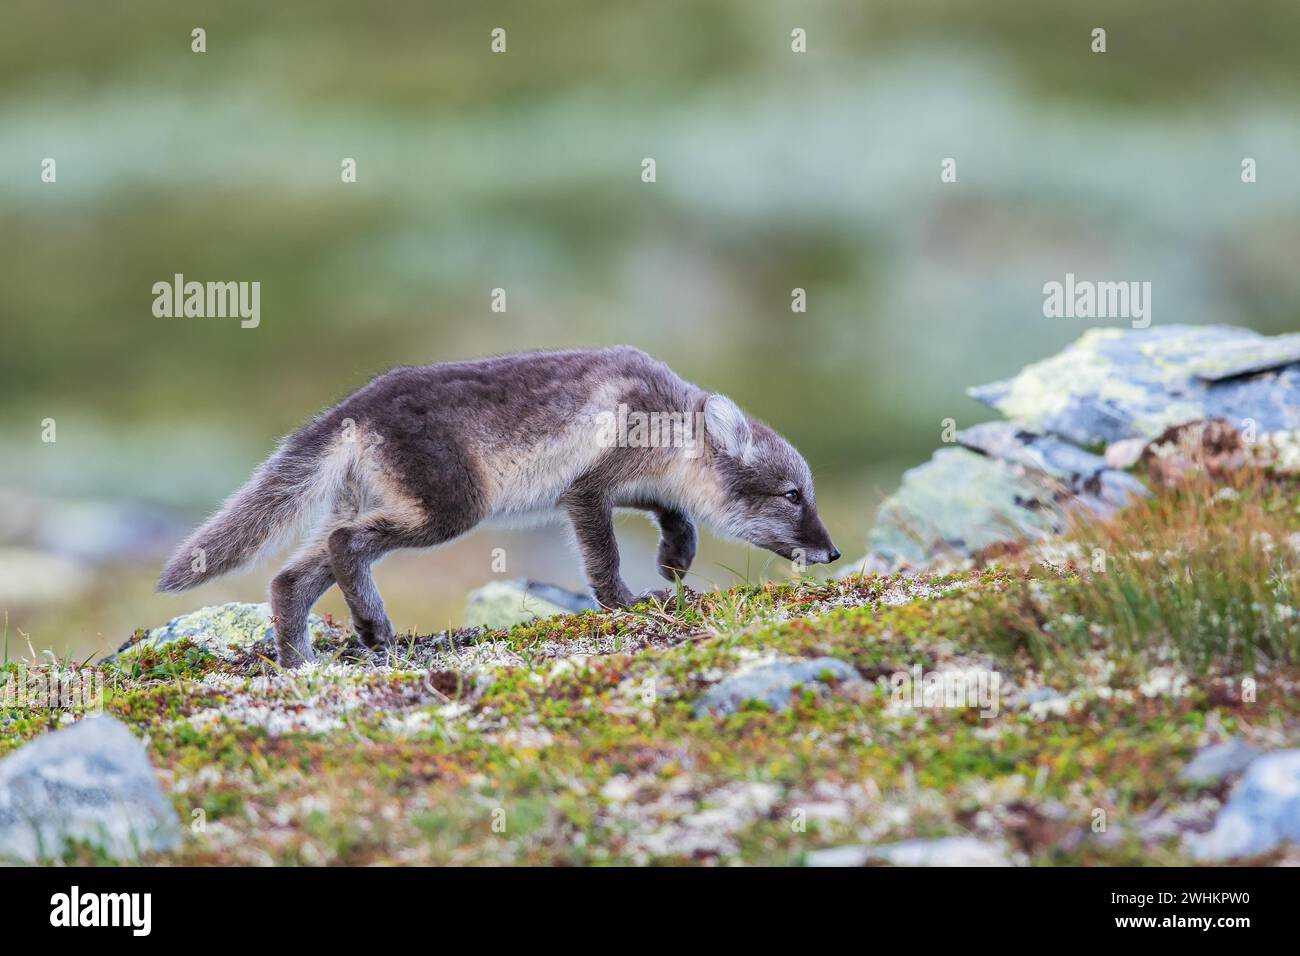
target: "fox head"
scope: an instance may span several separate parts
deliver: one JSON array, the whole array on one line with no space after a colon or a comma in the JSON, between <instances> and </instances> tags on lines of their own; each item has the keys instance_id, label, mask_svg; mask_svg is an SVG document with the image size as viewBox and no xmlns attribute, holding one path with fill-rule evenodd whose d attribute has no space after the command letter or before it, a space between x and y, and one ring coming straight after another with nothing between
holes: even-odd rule
<instances>
[{"instance_id":1,"label":"fox head","mask_svg":"<svg viewBox=\"0 0 1300 956\"><path fill-rule=\"evenodd\" d=\"M704 404L704 429L710 464L721 492L717 512L712 517L719 530L789 559L815 563L830 563L841 557L818 513L810 468L799 452L772 429L749 418L732 400L715 393Z\"/></svg>"}]
</instances>

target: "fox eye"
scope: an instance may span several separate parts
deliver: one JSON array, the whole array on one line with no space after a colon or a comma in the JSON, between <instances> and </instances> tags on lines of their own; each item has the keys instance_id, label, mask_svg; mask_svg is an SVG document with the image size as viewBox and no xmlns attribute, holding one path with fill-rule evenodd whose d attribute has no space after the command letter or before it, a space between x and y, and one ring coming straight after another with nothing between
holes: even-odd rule
<instances>
[{"instance_id":1,"label":"fox eye","mask_svg":"<svg viewBox=\"0 0 1300 956\"><path fill-rule=\"evenodd\" d=\"M801 496L798 490L793 489L784 493L783 497L793 503L798 504L801 500Z\"/></svg>"}]
</instances>

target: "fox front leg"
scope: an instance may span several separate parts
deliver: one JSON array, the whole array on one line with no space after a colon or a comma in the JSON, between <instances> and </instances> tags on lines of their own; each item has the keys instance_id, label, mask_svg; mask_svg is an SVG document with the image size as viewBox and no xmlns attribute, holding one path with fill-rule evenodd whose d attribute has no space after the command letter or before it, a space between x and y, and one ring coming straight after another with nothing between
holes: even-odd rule
<instances>
[{"instance_id":1,"label":"fox front leg","mask_svg":"<svg viewBox=\"0 0 1300 956\"><path fill-rule=\"evenodd\" d=\"M677 583L689 569L696 555L697 537L695 525L687 514L672 508L658 507L654 509L661 533L657 557L659 574L669 582Z\"/></svg>"},{"instance_id":2,"label":"fox front leg","mask_svg":"<svg viewBox=\"0 0 1300 956\"><path fill-rule=\"evenodd\" d=\"M637 600L621 577L619 552L614 532L612 500L600 494L584 494L578 489L566 496L565 508L574 530L584 564L585 571L596 601L604 608L623 608L631 606Z\"/></svg>"}]
</instances>

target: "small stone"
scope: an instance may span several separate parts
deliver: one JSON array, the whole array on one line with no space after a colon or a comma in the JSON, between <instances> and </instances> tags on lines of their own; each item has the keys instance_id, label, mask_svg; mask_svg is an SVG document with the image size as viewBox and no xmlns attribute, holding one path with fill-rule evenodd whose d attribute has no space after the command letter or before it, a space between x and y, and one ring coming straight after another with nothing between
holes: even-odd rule
<instances>
[{"instance_id":1,"label":"small stone","mask_svg":"<svg viewBox=\"0 0 1300 956\"><path fill-rule=\"evenodd\" d=\"M972 837L948 837L928 840L912 840L876 847L872 852L872 857L899 866L942 867L1006 867L1012 865L1001 849Z\"/></svg>"},{"instance_id":2,"label":"small stone","mask_svg":"<svg viewBox=\"0 0 1300 956\"><path fill-rule=\"evenodd\" d=\"M1104 460L1107 467L1119 470L1126 470L1136 465L1141 458L1147 447L1148 443L1145 438L1129 438L1110 443L1106 448L1104 454Z\"/></svg>"},{"instance_id":3,"label":"small stone","mask_svg":"<svg viewBox=\"0 0 1300 956\"><path fill-rule=\"evenodd\" d=\"M1219 860L1264 854L1277 849L1286 842L1300 842L1300 749L1261 755L1250 764L1229 801L1219 813L1210 832L1186 837L1187 850L1196 858L1202 860Z\"/></svg>"},{"instance_id":4,"label":"small stone","mask_svg":"<svg viewBox=\"0 0 1300 956\"><path fill-rule=\"evenodd\" d=\"M1260 755L1259 751L1243 742L1240 738L1233 737L1226 741L1203 748L1179 774L1181 782L1205 786L1212 785L1242 772Z\"/></svg>"},{"instance_id":5,"label":"small stone","mask_svg":"<svg viewBox=\"0 0 1300 956\"><path fill-rule=\"evenodd\" d=\"M36 739L0 762L0 860L29 863L59 859L68 841L89 844L115 860L136 860L142 853L168 851L178 848L182 837L174 808L160 787L143 746L122 723L111 716L90 717Z\"/></svg>"},{"instance_id":6,"label":"small stone","mask_svg":"<svg viewBox=\"0 0 1300 956\"><path fill-rule=\"evenodd\" d=\"M936 839L920 839L879 846L852 845L811 852L806 861L807 865L817 867L859 867L871 863L885 863L898 866L935 867L1007 867L1012 865L1001 849L972 837L949 837Z\"/></svg>"},{"instance_id":7,"label":"small stone","mask_svg":"<svg viewBox=\"0 0 1300 956\"><path fill-rule=\"evenodd\" d=\"M805 862L808 867L862 867L871 859L871 848L866 846L849 845L816 851L809 854Z\"/></svg>"},{"instance_id":8,"label":"small stone","mask_svg":"<svg viewBox=\"0 0 1300 956\"><path fill-rule=\"evenodd\" d=\"M1025 705L1030 705L1040 703L1045 703L1060 699L1064 696L1058 691L1049 687L1041 687L1031 690L1023 695L1022 700Z\"/></svg>"},{"instance_id":9,"label":"small stone","mask_svg":"<svg viewBox=\"0 0 1300 956\"><path fill-rule=\"evenodd\" d=\"M465 627L480 627L503 630L538 619L574 613L595 608L596 604L589 596L550 585L532 581L516 580L512 581L493 581L471 592L468 596L464 620Z\"/></svg>"},{"instance_id":10,"label":"small stone","mask_svg":"<svg viewBox=\"0 0 1300 956\"><path fill-rule=\"evenodd\" d=\"M812 659L786 659L760 662L741 669L711 688L695 708L696 717L710 712L714 716L734 714L748 701L759 701L776 711L789 709L792 702L791 695L800 686L814 684L820 693L830 690L825 678L829 676L838 685L865 685L855 669L845 662L829 657Z\"/></svg>"}]
</instances>

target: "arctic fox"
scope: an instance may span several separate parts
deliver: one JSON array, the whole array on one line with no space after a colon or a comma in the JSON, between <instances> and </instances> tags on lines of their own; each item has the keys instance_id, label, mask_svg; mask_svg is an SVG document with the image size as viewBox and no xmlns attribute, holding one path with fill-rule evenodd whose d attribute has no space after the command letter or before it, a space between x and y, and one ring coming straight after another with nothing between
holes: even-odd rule
<instances>
[{"instance_id":1,"label":"arctic fox","mask_svg":"<svg viewBox=\"0 0 1300 956\"><path fill-rule=\"evenodd\" d=\"M168 561L157 585L161 591L182 591L245 564L307 528L305 542L270 584L279 664L292 667L314 658L305 624L312 606L333 583L339 586L349 607L355 632L370 647L389 643L394 632L369 569L374 562L393 549L429 547L455 539L485 520L513 521L541 513L564 512L572 525L594 597L603 607L627 607L639 600L622 580L613 520L614 508L636 508L655 516L661 533L657 567L672 582L688 570L696 552L696 518L720 533L806 563L832 563L840 556L818 514L810 469L800 454L773 430L746 415L729 399L694 386L639 349L621 348L539 352L395 369L378 377L288 437L211 519L191 535ZM675 422L657 441L614 433L629 421L659 415Z\"/></svg>"}]
</instances>

